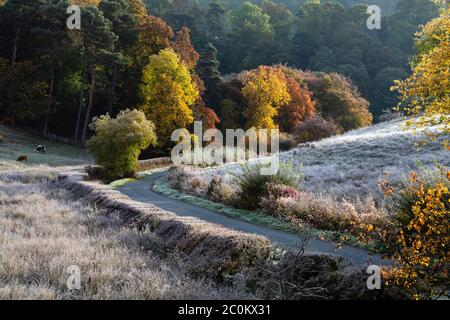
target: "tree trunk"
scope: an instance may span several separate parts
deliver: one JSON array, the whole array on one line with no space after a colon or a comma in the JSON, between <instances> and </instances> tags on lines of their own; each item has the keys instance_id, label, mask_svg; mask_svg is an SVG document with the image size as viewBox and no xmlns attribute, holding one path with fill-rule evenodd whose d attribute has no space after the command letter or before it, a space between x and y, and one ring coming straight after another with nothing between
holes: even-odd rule
<instances>
[{"instance_id":1,"label":"tree trunk","mask_svg":"<svg viewBox=\"0 0 450 320\"><path fill-rule=\"evenodd\" d=\"M13 66L16 62L17 57L18 45L20 29L16 29L15 32L14 44L13 51L12 59L11 62Z\"/></svg>"},{"instance_id":2,"label":"tree trunk","mask_svg":"<svg viewBox=\"0 0 450 320\"><path fill-rule=\"evenodd\" d=\"M111 94L109 103L108 112L110 116L113 116L113 104L115 100L115 89L116 85L117 69L117 64L118 63L114 62L113 69L112 82L110 96Z\"/></svg>"},{"instance_id":3,"label":"tree trunk","mask_svg":"<svg viewBox=\"0 0 450 320\"><path fill-rule=\"evenodd\" d=\"M49 93L49 100L46 113L44 126L43 133L45 137L48 133L48 127L50 116L52 100L53 100L54 83L55 77L55 68L53 64L51 67L51 77Z\"/></svg>"},{"instance_id":4,"label":"tree trunk","mask_svg":"<svg viewBox=\"0 0 450 320\"><path fill-rule=\"evenodd\" d=\"M89 101L86 113L83 129L81 142L84 144L86 140L86 137L89 124L93 105L93 99L96 81L96 73L94 69L92 71L91 77L92 77L90 86L89 95Z\"/></svg>"},{"instance_id":5,"label":"tree trunk","mask_svg":"<svg viewBox=\"0 0 450 320\"><path fill-rule=\"evenodd\" d=\"M81 122L81 117L83 108L84 96L84 88L86 81L86 68L84 63L83 62L82 76L82 80L81 87L79 104L77 117L75 130L74 137L75 140L78 140L80 124Z\"/></svg>"}]
</instances>

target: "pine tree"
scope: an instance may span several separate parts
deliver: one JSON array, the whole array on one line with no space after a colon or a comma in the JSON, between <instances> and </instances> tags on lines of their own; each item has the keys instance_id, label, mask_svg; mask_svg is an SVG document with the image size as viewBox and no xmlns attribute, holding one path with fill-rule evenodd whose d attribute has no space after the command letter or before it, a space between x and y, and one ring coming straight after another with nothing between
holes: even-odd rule
<instances>
[{"instance_id":1,"label":"pine tree","mask_svg":"<svg viewBox=\"0 0 450 320\"><path fill-rule=\"evenodd\" d=\"M112 32L112 23L104 17L103 13L96 7L92 6L86 6L81 8L83 27L76 32L81 39L81 50L84 57L87 72L90 78L89 95L88 104L85 116L81 139L83 144L86 140L88 127L91 117L96 80L98 69L114 56L114 52L115 44L117 40L117 36Z\"/></svg>"},{"instance_id":2,"label":"pine tree","mask_svg":"<svg viewBox=\"0 0 450 320\"><path fill-rule=\"evenodd\" d=\"M53 100L55 87L56 72L62 62L63 57L69 45L69 40L66 34L66 21L67 17L66 13L66 9L70 4L68 0L62 0L56 3L51 2L43 6L39 7L39 26L31 30L35 38L37 50L42 63L49 71L49 102L45 114L45 118L43 130L43 134L47 136L51 110L55 104Z\"/></svg>"},{"instance_id":3,"label":"pine tree","mask_svg":"<svg viewBox=\"0 0 450 320\"><path fill-rule=\"evenodd\" d=\"M219 66L220 64L217 58L217 50L212 43L208 43L205 47L202 54L197 67L197 72L200 77L204 82L206 89L204 96L205 103L210 106L213 106L215 111L218 112L218 107L220 103L221 99L220 94L220 85L222 81L220 72L219 71Z\"/></svg>"},{"instance_id":4,"label":"pine tree","mask_svg":"<svg viewBox=\"0 0 450 320\"><path fill-rule=\"evenodd\" d=\"M116 84L118 80L118 69L124 62L124 55L138 39L137 25L137 21L131 9L129 2L126 0L102 0L99 7L106 18L112 22L112 28L114 33L118 36L118 40L116 48L116 53L111 61L112 69L112 77L110 91L110 96L108 110L109 115L113 115L113 106L116 100Z\"/></svg>"}]
</instances>

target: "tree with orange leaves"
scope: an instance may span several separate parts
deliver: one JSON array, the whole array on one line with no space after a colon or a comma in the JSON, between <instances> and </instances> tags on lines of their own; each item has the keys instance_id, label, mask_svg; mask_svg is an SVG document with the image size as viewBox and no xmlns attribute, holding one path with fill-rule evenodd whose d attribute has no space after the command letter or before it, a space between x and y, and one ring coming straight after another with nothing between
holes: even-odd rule
<instances>
[{"instance_id":1,"label":"tree with orange leaves","mask_svg":"<svg viewBox=\"0 0 450 320\"><path fill-rule=\"evenodd\" d=\"M188 68L190 71L194 70L200 57L199 53L195 49L191 43L190 36L190 28L184 27L178 31L176 37L175 41L170 44L174 50L180 57L183 62Z\"/></svg>"},{"instance_id":2,"label":"tree with orange leaves","mask_svg":"<svg viewBox=\"0 0 450 320\"><path fill-rule=\"evenodd\" d=\"M301 85L293 78L287 78L287 84L291 99L290 103L286 104L280 108L279 113L277 118L277 122L282 132L291 133L297 125L307 119L312 118L315 114L315 103L312 98L312 93L305 85Z\"/></svg>"}]
</instances>

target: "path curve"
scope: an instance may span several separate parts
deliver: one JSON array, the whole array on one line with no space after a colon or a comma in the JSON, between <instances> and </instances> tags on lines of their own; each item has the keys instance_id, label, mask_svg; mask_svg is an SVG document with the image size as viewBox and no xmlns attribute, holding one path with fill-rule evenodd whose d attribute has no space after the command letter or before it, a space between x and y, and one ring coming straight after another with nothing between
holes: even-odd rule
<instances>
[{"instance_id":1,"label":"path curve","mask_svg":"<svg viewBox=\"0 0 450 320\"><path fill-rule=\"evenodd\" d=\"M153 191L153 187L156 181L166 176L168 172L159 172L151 175L138 181L129 183L117 189L132 199L138 201L151 204L164 210L172 212L180 216L193 217L229 228L238 231L246 233L262 235L278 245L287 248L294 248L298 247L301 241L299 237L293 234L256 225L215 212L208 209L198 207L157 193ZM307 249L308 253L317 253L334 255L346 258L356 264L371 264L384 265L387 263L381 257L372 255L362 249L349 246L344 246L340 249L336 249L336 244L329 242L316 239L312 239Z\"/></svg>"}]
</instances>

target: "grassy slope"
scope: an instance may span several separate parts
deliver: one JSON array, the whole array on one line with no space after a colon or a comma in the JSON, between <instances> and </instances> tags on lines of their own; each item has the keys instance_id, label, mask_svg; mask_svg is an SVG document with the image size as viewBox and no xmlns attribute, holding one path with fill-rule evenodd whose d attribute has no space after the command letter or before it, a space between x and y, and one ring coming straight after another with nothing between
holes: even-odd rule
<instances>
[{"instance_id":1,"label":"grassy slope","mask_svg":"<svg viewBox=\"0 0 450 320\"><path fill-rule=\"evenodd\" d=\"M7 127L0 125L0 133L3 137L4 143L0 144L0 169L9 164L15 164L18 157L24 155L28 156L28 164L32 165L45 164L53 166L76 165L88 163L92 162L92 157L88 154L86 150L73 146L47 140L39 137L34 136L24 131L17 128ZM47 145L47 155L41 155L36 152L36 147L41 144Z\"/></svg>"},{"instance_id":2,"label":"grassy slope","mask_svg":"<svg viewBox=\"0 0 450 320\"><path fill-rule=\"evenodd\" d=\"M446 151L439 142L433 142L418 148L417 143L424 139L419 135L415 135L411 132L405 131L402 120L396 120L391 122L384 123L367 128L353 131L343 135L329 138L312 144L312 147L303 147L281 154L281 160L293 162L305 176L305 187L308 191L316 193L326 193L338 197L344 197L353 198L357 196L364 197L371 196L379 200L383 197L377 184L385 172L389 172L391 180L397 181L403 178L412 170L417 170L419 161L423 166L432 167L436 161L450 167L450 152ZM241 167L231 164L216 168L202 170L199 174L208 178L216 174L227 176L227 173L239 171Z\"/></svg>"}]
</instances>

